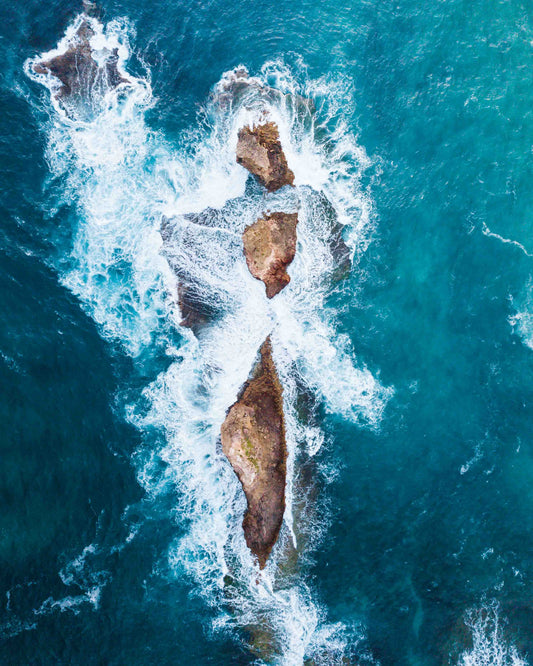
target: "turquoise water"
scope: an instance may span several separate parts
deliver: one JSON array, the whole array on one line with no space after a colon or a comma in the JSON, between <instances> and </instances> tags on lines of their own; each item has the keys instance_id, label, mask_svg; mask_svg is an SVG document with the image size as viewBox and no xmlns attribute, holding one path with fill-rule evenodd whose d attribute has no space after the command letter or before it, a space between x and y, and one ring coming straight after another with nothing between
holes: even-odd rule
<instances>
[{"instance_id":1,"label":"turquoise water","mask_svg":"<svg viewBox=\"0 0 533 666\"><path fill-rule=\"evenodd\" d=\"M533 650L533 455L531 403L533 396L533 233L529 194L533 169L533 29L530 7L519 2L241 2L177 3L170 0L103 2L101 19L108 42L120 44L130 92L86 121L65 118L45 87L27 75L27 60L56 47L82 8L65 2L30 2L1 6L2 102L0 125L2 209L0 265L0 356L2 424L0 479L0 662L7 664L287 664L480 665L529 663ZM290 449L289 507L280 546L260 581L239 530L244 502L237 481L216 448L217 429L266 334L271 330L285 395ZM265 203L234 159L233 137L248 112L218 105L226 74L239 65L289 97L273 106L302 203L298 255L291 268L292 284L270 304L243 266L237 234ZM222 232L205 233L186 226L171 248L173 258L222 298L223 314L200 344L179 326L159 231L161 219L209 208L222 209ZM332 203L354 256L347 280L333 283L318 191ZM292 101L296 94L313 100L315 111L302 115ZM296 207L294 195L281 192L275 202ZM312 412L302 419L301 392Z\"/></svg>"}]
</instances>

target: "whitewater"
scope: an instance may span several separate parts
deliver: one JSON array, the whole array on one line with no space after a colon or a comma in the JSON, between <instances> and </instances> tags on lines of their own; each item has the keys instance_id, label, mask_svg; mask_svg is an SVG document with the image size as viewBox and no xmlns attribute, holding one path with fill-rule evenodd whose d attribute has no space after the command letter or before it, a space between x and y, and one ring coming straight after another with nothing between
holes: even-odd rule
<instances>
[{"instance_id":1,"label":"whitewater","mask_svg":"<svg viewBox=\"0 0 533 666\"><path fill-rule=\"evenodd\" d=\"M215 615L210 631L237 631L261 663L301 664L342 664L357 654L358 663L376 663L365 644L365 626L328 622L327 612L306 573L315 550L328 533L328 500L317 498L300 469L329 443L316 415L322 410L368 429L377 429L394 390L358 361L356 348L341 330L329 297L347 287L338 279L335 253L329 242L332 216L341 226L351 259L351 281L357 283L360 259L378 232L371 194L361 181L371 162L345 121L354 106L352 84L343 78L309 79L303 62L290 66L281 60L266 62L238 95L234 91L245 65L221 74L192 128L173 143L149 126L146 113L157 104L147 66L136 77L127 71L136 31L128 20L100 21L82 14L73 22L55 49L26 62L25 73L49 92L34 104L47 139L49 209L69 208L73 225L71 253L53 258L60 279L98 325L102 335L144 369L154 357L166 359L163 368L136 395L117 395L118 410L143 434L144 443L130 460L146 495L155 503L172 489L179 498L174 510L178 535L164 554L175 577L185 577ZM265 570L260 572L245 543L241 527L245 499L236 476L219 448L220 427L255 361L259 346L269 334L283 390L288 452L287 503L282 531ZM298 250L289 270L292 282L274 300L266 300L264 286L249 274L242 251L241 232L268 209L299 213ZM69 106L61 102L53 76L34 73L33 65L67 51L83 20L89 22L95 34L90 45L101 69L115 50L123 83L113 89L102 76L84 98ZM263 195L234 160L238 128L259 121L265 114L278 125L287 160L295 175L295 191ZM491 615L470 613L466 620L473 637L473 650L460 655L459 664L526 664L502 636L494 608ZM182 326L174 266L198 286L217 314L198 337ZM44 601L37 614L76 609L81 603L91 603L95 610L107 573L91 576L81 597ZM62 574L69 581L99 547L93 544ZM338 472L332 465L315 465L317 477L326 486ZM307 405L305 419L301 414L302 395ZM163 230L170 220L172 230L166 238Z\"/></svg>"}]
</instances>

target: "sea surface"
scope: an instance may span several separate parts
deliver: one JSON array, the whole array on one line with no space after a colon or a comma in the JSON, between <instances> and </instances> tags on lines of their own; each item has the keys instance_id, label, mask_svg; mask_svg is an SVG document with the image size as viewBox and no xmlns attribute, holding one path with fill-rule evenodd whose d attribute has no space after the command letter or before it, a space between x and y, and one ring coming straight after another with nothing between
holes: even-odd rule
<instances>
[{"instance_id":1,"label":"sea surface","mask_svg":"<svg viewBox=\"0 0 533 666\"><path fill-rule=\"evenodd\" d=\"M533 6L519 0L277 0L149 0L103 0L93 24L101 48L116 49L127 87L120 95L104 88L90 92L86 107L69 116L54 98L50 80L33 72L32 64L48 51L64 52L84 10L79 2L25 0L0 5L0 392L0 664L17 665L240 665L525 666L533 660ZM289 460L284 528L266 569L260 573L245 544L241 527L245 496L219 447L219 427L269 333L284 392ZM246 269L239 235L267 205L299 211L298 248L289 286L271 302ZM264 107L277 124L297 188L266 197L234 160L237 129L259 118ZM220 310L200 341L181 326L169 257L201 284ZM351 269L340 276L324 220L334 218L351 253ZM256 84L244 105L229 94L237 67L245 67ZM160 231L163 219L177 220L177 231L165 249ZM208 209L212 218L206 227L190 216ZM282 94L260 97L267 86Z\"/></svg>"}]
</instances>

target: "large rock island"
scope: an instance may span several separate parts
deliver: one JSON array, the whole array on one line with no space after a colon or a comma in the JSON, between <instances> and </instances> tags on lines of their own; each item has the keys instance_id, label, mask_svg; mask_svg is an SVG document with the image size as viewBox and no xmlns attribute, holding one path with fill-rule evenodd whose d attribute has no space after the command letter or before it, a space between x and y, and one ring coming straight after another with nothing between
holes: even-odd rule
<instances>
[{"instance_id":1,"label":"large rock island","mask_svg":"<svg viewBox=\"0 0 533 666\"><path fill-rule=\"evenodd\" d=\"M286 158L281 145L278 128L272 121L252 127L246 126L239 130L236 154L236 160L259 180L259 181L269 192L273 192L286 185L294 185L294 174L288 166Z\"/></svg>"},{"instance_id":2,"label":"large rock island","mask_svg":"<svg viewBox=\"0 0 533 666\"><path fill-rule=\"evenodd\" d=\"M264 567L281 528L285 506L286 461L287 455L282 399L282 390L272 356L270 338L266 339L260 350L260 359L255 367L250 380L246 383L237 400L229 410L221 430L222 449L240 480L247 500L247 508L243 522L243 526L246 543L259 562L260 568Z\"/></svg>"},{"instance_id":3,"label":"large rock island","mask_svg":"<svg viewBox=\"0 0 533 666\"><path fill-rule=\"evenodd\" d=\"M297 213L291 214L276 212L262 218L246 228L243 234L243 244L246 261L251 274L265 284L267 297L271 298L281 291L290 281L290 277L286 271L287 266L291 263L294 258L296 250L296 226L298 222Z\"/></svg>"}]
</instances>

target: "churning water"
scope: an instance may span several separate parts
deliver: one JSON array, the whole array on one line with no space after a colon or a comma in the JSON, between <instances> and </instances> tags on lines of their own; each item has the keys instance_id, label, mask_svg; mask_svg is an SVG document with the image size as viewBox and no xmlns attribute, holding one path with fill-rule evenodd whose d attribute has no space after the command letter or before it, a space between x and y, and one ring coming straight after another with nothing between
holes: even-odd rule
<instances>
[{"instance_id":1,"label":"churning water","mask_svg":"<svg viewBox=\"0 0 533 666\"><path fill-rule=\"evenodd\" d=\"M23 112L39 157L37 173L29 172L23 201L7 201L5 312L17 311L7 296L26 274L35 294L43 293L43 310L6 318L5 376L38 402L48 380L28 359L44 354L24 345L22 320L43 319L34 336L66 335L85 341L70 366L67 352L55 353L63 388L45 399L22 438L46 446L42 473L59 480L24 497L15 478L40 472L38 466L23 466L10 450L5 485L10 508L19 501L23 516L5 526L6 598L2 627L6 663L107 663L438 664L526 664L531 644L529 517L532 464L528 402L531 391L531 258L527 233L506 225L505 192L518 201L524 164L492 170L488 139L475 126L491 128L498 98L486 93L493 63L488 54L476 64L487 78L478 82L463 51L435 51L451 25L458 41L503 53L527 48L528 23L507 34L513 12L466 30L458 2L425 17L419 9L337 8L308 4L297 14L281 6L280 47L262 10L223 9L223 5L180 7L159 1L150 11L134 4L109 7L105 19L67 15L62 26L44 15L37 50L27 40L28 12L12 12L25 59L6 63L12 106L3 123ZM269 334L284 394L288 452L287 503L281 535L266 568L260 572L245 543L241 525L245 502L239 482L220 449L220 427ZM299 211L298 244L289 286L270 302L247 268L242 249L242 230L267 210ZM238 129L267 117L276 122L296 187L266 195L234 160ZM61 97L56 79L33 68L72 47L82 22L92 28L90 45L99 73L77 96ZM179 325L178 277L195 285L212 317L198 336ZM75 464L54 471L54 437L73 443L61 459L84 460L81 476ZM514 145L493 143L492 150L520 155L521 127ZM44 269L46 281L23 267L30 256ZM485 30L500 35L492 47L476 39ZM121 80L118 86L107 74L114 58ZM502 209L494 219L486 201L492 197ZM33 536L16 543L17 524ZM16 169L33 157L21 148ZM66 435L53 434L63 418ZM47 505L51 496L68 508ZM59 35L55 48L46 28ZM477 156L464 160L465 145ZM6 155L12 129L4 132ZM462 126L453 128L458 107Z\"/></svg>"}]
</instances>

